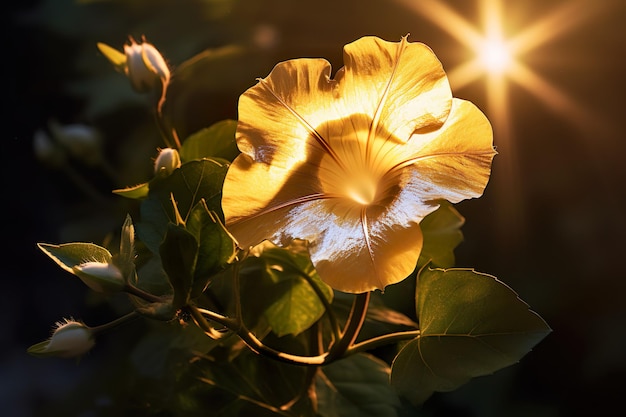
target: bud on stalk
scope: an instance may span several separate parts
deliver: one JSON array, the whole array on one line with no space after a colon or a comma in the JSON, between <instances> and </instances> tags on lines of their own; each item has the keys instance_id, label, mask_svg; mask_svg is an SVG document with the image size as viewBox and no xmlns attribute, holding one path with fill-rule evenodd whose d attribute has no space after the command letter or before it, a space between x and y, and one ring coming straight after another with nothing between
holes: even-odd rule
<instances>
[{"instance_id":1,"label":"bud on stalk","mask_svg":"<svg viewBox=\"0 0 626 417\"><path fill-rule=\"evenodd\" d=\"M83 323L72 320L65 320L65 322L59 322L50 339L32 346L28 349L28 353L34 356L45 357L51 356L65 358L69 358L82 356L92 348L95 344L91 329Z\"/></svg>"}]
</instances>

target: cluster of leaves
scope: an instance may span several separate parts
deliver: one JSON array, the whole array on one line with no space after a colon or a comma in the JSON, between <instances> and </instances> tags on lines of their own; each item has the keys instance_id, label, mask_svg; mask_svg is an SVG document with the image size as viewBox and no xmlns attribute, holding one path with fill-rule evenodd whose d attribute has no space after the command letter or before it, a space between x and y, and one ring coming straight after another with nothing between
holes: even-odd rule
<instances>
[{"instance_id":1,"label":"cluster of leaves","mask_svg":"<svg viewBox=\"0 0 626 417\"><path fill-rule=\"evenodd\" d=\"M355 338L337 358L309 364L283 358L320 358L339 342L352 317L353 296L335 291L320 280L308 256L306 242L296 242L285 248L266 243L242 252L225 227L220 205L222 184L230 163L238 153L235 141L236 120L224 120L185 137L179 150L182 165L166 177L157 175L147 183L114 191L120 196L138 201L141 218L134 222L128 217L122 228L119 253L90 243L40 244L43 251L69 272L85 261L112 262L120 269L136 312L151 321L151 330L142 335L128 359L135 371L153 382L140 394L144 413L159 415L352 416L400 416L420 406L435 392L454 390L472 378L492 373L517 362L550 332L549 326L509 288L492 276L469 269L454 268L454 249L462 240L463 217L449 204L442 202L440 208L421 221L425 244L414 273L401 283L389 287L384 293L372 292L364 322Z\"/></svg>"}]
</instances>

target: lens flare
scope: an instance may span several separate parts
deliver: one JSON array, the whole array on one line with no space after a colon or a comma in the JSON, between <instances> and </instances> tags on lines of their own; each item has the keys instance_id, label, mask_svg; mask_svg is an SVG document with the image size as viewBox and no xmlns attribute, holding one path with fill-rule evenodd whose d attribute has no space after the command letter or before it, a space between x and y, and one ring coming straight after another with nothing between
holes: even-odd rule
<instances>
[{"instance_id":1,"label":"lens flare","mask_svg":"<svg viewBox=\"0 0 626 417\"><path fill-rule=\"evenodd\" d=\"M438 0L395 0L409 10L433 23L465 46L474 54L474 58L448 71L448 76L453 90L458 90L480 79L484 80L486 90L487 112L494 129L502 172L499 179L502 195L500 211L502 217L503 229L509 230L516 225L521 230L524 226L524 206L520 196L511 194L509 190L516 188L520 181L516 166L515 154L509 102L509 85L512 81L537 98L551 110L582 129L601 128L603 118L570 97L526 64L523 59L540 47L576 29L580 30L584 23L601 14L610 11L610 2L596 2L592 8L587 0L573 0L565 1L537 18L529 26L510 36L505 36L506 23L502 9L503 0L480 0L481 24L475 25L449 6Z\"/></svg>"},{"instance_id":2,"label":"lens flare","mask_svg":"<svg viewBox=\"0 0 626 417\"><path fill-rule=\"evenodd\" d=\"M488 73L499 75L504 74L510 69L513 61L513 57L506 43L500 39L495 38L493 39L486 39L483 46L480 50L478 58L479 58L482 65Z\"/></svg>"}]
</instances>

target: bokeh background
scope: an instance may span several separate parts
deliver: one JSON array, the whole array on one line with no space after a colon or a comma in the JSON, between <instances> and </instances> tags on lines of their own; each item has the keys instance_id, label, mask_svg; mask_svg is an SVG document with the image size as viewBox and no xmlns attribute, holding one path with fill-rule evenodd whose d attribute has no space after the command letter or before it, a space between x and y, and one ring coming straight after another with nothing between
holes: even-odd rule
<instances>
[{"instance_id":1,"label":"bokeh background","mask_svg":"<svg viewBox=\"0 0 626 417\"><path fill-rule=\"evenodd\" d=\"M497 150L491 181L483 197L456 206L465 218L465 241L456 249L458 265L493 274L513 288L551 326L554 331L517 365L472 381L455 392L436 395L425 405L424 416L618 416L626 389L626 275L623 262L626 245L626 137L626 2L622 0L312 0L91 0L14 1L5 13L4 88L5 130L2 163L4 223L0 347L0 409L6 417L54 415L58 404L75 401L78 387L100 377L95 365L115 342L113 336L78 364L71 360L30 358L25 348L44 339L55 321L72 316L93 324L115 317L109 305L90 296L79 281L70 279L36 248L36 242L104 241L134 208L111 194L109 190L147 180L159 142L147 98L134 93L123 76L115 72L95 46L100 41L121 49L130 34L138 39L143 35L160 50L174 68L203 50L237 46L246 51L236 59L207 71L206 81L179 115L203 126L227 117L236 118L236 97L281 60L299 57L326 57L338 70L343 45L367 34L394 41L410 32L410 40L428 43L448 71L454 95L475 102L493 121ZM87 124L101 129L107 166L90 166L71 158L59 168L36 158L32 142L37 130L48 131L50 122ZM463 71L481 49L476 42L495 27L485 22L498 22L504 38L512 41L517 67L498 75L478 66Z\"/></svg>"}]
</instances>

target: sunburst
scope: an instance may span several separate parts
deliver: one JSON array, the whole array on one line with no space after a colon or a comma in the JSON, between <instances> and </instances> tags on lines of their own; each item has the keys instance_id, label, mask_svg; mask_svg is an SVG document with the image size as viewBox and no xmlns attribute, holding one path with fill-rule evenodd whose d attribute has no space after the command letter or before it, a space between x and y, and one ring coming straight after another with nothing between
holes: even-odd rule
<instances>
[{"instance_id":1,"label":"sunburst","mask_svg":"<svg viewBox=\"0 0 626 417\"><path fill-rule=\"evenodd\" d=\"M523 227L523 201L508 192L518 186L518 172L516 165L511 115L508 93L510 82L515 83L536 97L550 109L578 127L589 129L598 126L600 118L553 84L524 62L525 58L540 47L580 27L587 21L608 10L607 2L595 2L591 8L589 0L567 0L539 17L517 33L507 37L505 15L502 9L502 0L480 0L481 21L479 25L474 24L463 17L452 8L437 0L396 0L414 13L427 19L471 51L473 58L449 70L448 75L452 88L457 91L479 80L485 80L487 112L494 128L498 149L503 150L498 157L501 170L498 175L503 198L499 199L502 205L498 211L510 234L516 233L510 229Z\"/></svg>"}]
</instances>

